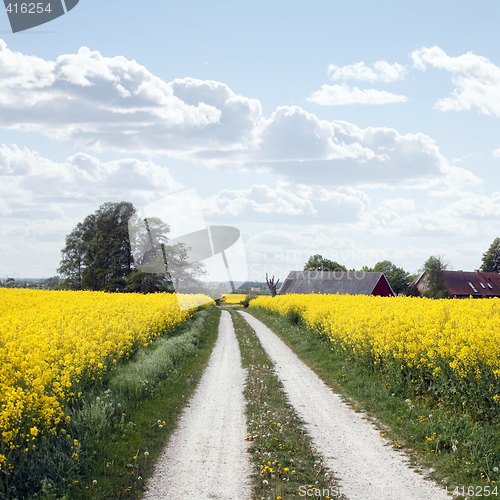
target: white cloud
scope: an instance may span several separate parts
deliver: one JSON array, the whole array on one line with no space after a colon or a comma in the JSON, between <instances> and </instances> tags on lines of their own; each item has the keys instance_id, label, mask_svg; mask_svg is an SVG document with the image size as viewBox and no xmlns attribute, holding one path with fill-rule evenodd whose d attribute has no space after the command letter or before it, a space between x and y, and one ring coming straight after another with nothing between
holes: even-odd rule
<instances>
[{"instance_id":1,"label":"white cloud","mask_svg":"<svg viewBox=\"0 0 500 500\"><path fill-rule=\"evenodd\" d=\"M365 265L372 266L383 260L390 260L399 266L408 261L412 261L412 267L405 270L412 272L437 250L435 241L427 242L416 248L413 244L398 246L393 240L389 240L385 237L379 238L373 238L367 233L363 233L361 238L356 230L350 232L348 238L344 228L322 225L313 225L293 231L283 226L270 230L265 230L255 234L247 239L248 255L252 279L262 279L266 272L283 281L291 270L301 270L309 257L318 253L329 259L336 261L350 269L360 269Z\"/></svg>"},{"instance_id":2,"label":"white cloud","mask_svg":"<svg viewBox=\"0 0 500 500\"><path fill-rule=\"evenodd\" d=\"M358 161L365 161L375 157L375 152L355 141L346 142L338 140L335 136L335 123L320 119L315 115L307 112L297 106L284 106L278 108L269 119L261 119L256 133L259 143L255 151L250 152L247 156L250 160L255 158L264 162L278 162L291 160L295 161L316 160L339 160L348 158Z\"/></svg>"},{"instance_id":3,"label":"white cloud","mask_svg":"<svg viewBox=\"0 0 500 500\"><path fill-rule=\"evenodd\" d=\"M395 198L393 199L386 199L382 204L383 206L395 211L402 212L407 212L415 210L415 203L413 199L405 198Z\"/></svg>"},{"instance_id":4,"label":"white cloud","mask_svg":"<svg viewBox=\"0 0 500 500\"><path fill-rule=\"evenodd\" d=\"M132 191L135 197L142 197L145 201L151 193L163 193L179 189L183 186L175 181L168 170L150 161L142 161L132 158L103 162L85 153L79 153L68 158L63 162L55 162L27 149L21 149L15 145L9 146L2 144L0 148L0 211L3 217L35 219L56 219L65 218L61 205L72 205L100 201L118 200L124 196L130 196Z\"/></svg>"},{"instance_id":5,"label":"white cloud","mask_svg":"<svg viewBox=\"0 0 500 500\"><path fill-rule=\"evenodd\" d=\"M291 270L301 270L305 263L311 255L319 253L325 257L343 264L357 260L362 260L366 252L356 247L351 239L332 226L318 225L311 225L295 230L284 227L278 227L271 230L264 230L246 239L246 245L251 280L263 276L266 272L271 276L273 275L283 281Z\"/></svg>"},{"instance_id":6,"label":"white cloud","mask_svg":"<svg viewBox=\"0 0 500 500\"><path fill-rule=\"evenodd\" d=\"M374 234L397 236L422 236L426 235L443 236L457 236L464 238L481 235L500 229L500 192L494 192L491 196L477 195L469 192L464 198L451 202L445 202L442 206L438 207L431 205L426 210L416 211L413 199L406 207L403 199L395 200L386 200L374 209L361 214L359 226L363 232Z\"/></svg>"},{"instance_id":7,"label":"white cloud","mask_svg":"<svg viewBox=\"0 0 500 500\"><path fill-rule=\"evenodd\" d=\"M351 80L375 82L392 82L398 80L404 79L407 72L407 68L397 63L391 64L383 60L374 63L373 69L361 62L340 67L332 64L329 64L328 73L333 81L340 80Z\"/></svg>"},{"instance_id":8,"label":"white cloud","mask_svg":"<svg viewBox=\"0 0 500 500\"><path fill-rule=\"evenodd\" d=\"M496 220L500 219L500 192L493 192L490 196L470 195L467 197L453 202L448 205L447 210L456 215L467 219L484 220L491 219Z\"/></svg>"},{"instance_id":9,"label":"white cloud","mask_svg":"<svg viewBox=\"0 0 500 500\"><path fill-rule=\"evenodd\" d=\"M287 225L281 225L249 235L245 232L245 242L249 264L250 278L262 281L266 273L283 281L290 271L303 269L305 263L312 254L320 253L325 257L338 262L349 268L361 269L364 265L372 266L381 261L388 260L410 272L415 273L431 255L442 255L454 265L462 269L471 269L476 268L481 255L488 247L491 241L482 242L478 240L468 241L461 235L445 239L437 239L438 231L426 231L421 220L419 231L397 233L391 228L368 231L360 224L353 226L347 232L344 226L317 224L292 229ZM468 267L464 260L471 263Z\"/></svg>"},{"instance_id":10,"label":"white cloud","mask_svg":"<svg viewBox=\"0 0 500 500\"><path fill-rule=\"evenodd\" d=\"M184 150L211 149L231 149L251 139L254 126L261 112L260 101L236 95L224 84L187 78L166 83L139 64L120 56L109 58L83 47L75 54L60 55L55 62L11 51L0 39L0 126L39 132L72 145L79 145L97 150L112 149L121 151L148 152L167 152L181 156Z\"/></svg>"},{"instance_id":11,"label":"white cloud","mask_svg":"<svg viewBox=\"0 0 500 500\"><path fill-rule=\"evenodd\" d=\"M435 106L439 111L453 111L469 110L473 107L477 107L483 113L489 115L493 114L500 118L500 68L484 57L476 55L470 52L457 57L450 57L440 48L436 46L430 48L425 48L415 51L411 54L415 67L421 70L425 70L428 64L435 68L444 69L453 74L452 81L456 87L449 97L438 100Z\"/></svg>"},{"instance_id":12,"label":"white cloud","mask_svg":"<svg viewBox=\"0 0 500 500\"><path fill-rule=\"evenodd\" d=\"M499 148L495 150L494 150L492 154L492 157L496 158L500 158L500 148Z\"/></svg>"},{"instance_id":13,"label":"white cloud","mask_svg":"<svg viewBox=\"0 0 500 500\"><path fill-rule=\"evenodd\" d=\"M272 188L266 185L253 185L249 189L231 190L222 190L219 194L203 200L203 209L207 217L216 218L226 217L235 218L239 221L251 221L252 223L267 222L272 215L274 223L278 221L300 223L309 223L321 220L338 223L342 223L355 221L359 215L369 204L369 200L365 193L349 187L331 190L316 186L294 185L278 182L276 188Z\"/></svg>"},{"instance_id":14,"label":"white cloud","mask_svg":"<svg viewBox=\"0 0 500 500\"><path fill-rule=\"evenodd\" d=\"M313 204L310 200L295 193L288 189L283 185L279 185L273 189L266 185L253 185L249 189L231 190L222 190L219 194L206 199L203 204L207 216L231 216L240 218L245 215L252 217L258 214L268 216L277 214L290 216L305 215L313 215L316 213Z\"/></svg>"},{"instance_id":15,"label":"white cloud","mask_svg":"<svg viewBox=\"0 0 500 500\"><path fill-rule=\"evenodd\" d=\"M236 94L223 83L185 78L166 83L137 63L120 56L109 58L83 47L77 54L62 55L53 62L11 51L0 40L0 127L36 131L71 144L81 144L89 148L164 155L194 161L205 166L229 169L270 170L282 178L296 182L328 186L355 185L399 185L434 187L440 183L479 183L478 179L466 170L450 166L432 139L422 133L400 135L396 130L381 127L361 129L347 122L322 120L297 106L279 108L268 118L261 118L261 102ZM132 160L103 164L82 153L62 166L40 158L36 160L46 173L61 177L62 185L76 176L81 180L83 193L93 178L111 182L117 187L127 179L137 177L139 190L149 176L154 176L160 184L169 185L173 182L159 166ZM374 69L388 78L395 66L380 62ZM28 155L17 168L26 168L35 160ZM12 169L14 164L9 163L4 169Z\"/></svg>"},{"instance_id":16,"label":"white cloud","mask_svg":"<svg viewBox=\"0 0 500 500\"><path fill-rule=\"evenodd\" d=\"M258 148L239 160L248 168L264 167L283 178L299 183L329 186L341 185L419 187L426 189L447 185L478 185L481 181L469 171L450 164L430 137L421 133L401 135L397 130L383 127L370 127L362 129L348 122L323 120L296 106L278 108L269 119L262 119L257 130Z\"/></svg>"},{"instance_id":17,"label":"white cloud","mask_svg":"<svg viewBox=\"0 0 500 500\"><path fill-rule=\"evenodd\" d=\"M325 85L321 86L321 90L314 92L307 100L324 106L331 105L366 104L385 104L403 102L407 102L407 97L403 95L399 95L384 91L373 89L360 89L356 87L352 88L344 84L340 85Z\"/></svg>"},{"instance_id":18,"label":"white cloud","mask_svg":"<svg viewBox=\"0 0 500 500\"><path fill-rule=\"evenodd\" d=\"M167 169L150 161L142 161L131 158L103 162L85 153L78 153L61 162L55 162L34 151L0 144L0 240L16 250L4 248L0 265L1 273L12 275L20 272L20 277L38 277L55 274L60 262L60 252L64 245L65 236L87 215L94 212L104 202L132 201L136 207L170 191L179 189L183 186L175 181Z\"/></svg>"}]
</instances>

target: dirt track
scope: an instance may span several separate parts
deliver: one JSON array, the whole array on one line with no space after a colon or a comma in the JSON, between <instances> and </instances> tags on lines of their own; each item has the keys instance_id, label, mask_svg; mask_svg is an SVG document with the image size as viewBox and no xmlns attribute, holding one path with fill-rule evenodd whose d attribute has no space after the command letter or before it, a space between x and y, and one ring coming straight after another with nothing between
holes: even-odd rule
<instances>
[{"instance_id":1,"label":"dirt track","mask_svg":"<svg viewBox=\"0 0 500 500\"><path fill-rule=\"evenodd\" d=\"M249 483L250 467L247 449L243 391L245 374L241 366L240 353L229 313L223 310L219 330L219 336L208 366L192 399L182 415L178 428L157 464L155 474L148 484L150 489L144 498L173 500L191 498L198 499L248 500L252 498ZM450 500L445 491L410 469L403 454L391 448L372 424L350 408L307 367L298 358L272 331L248 313L240 312L256 332L263 346L275 364L276 371L283 384L290 402L304 420L317 450L323 455L326 465L338 476L341 492L350 500Z\"/></svg>"}]
</instances>

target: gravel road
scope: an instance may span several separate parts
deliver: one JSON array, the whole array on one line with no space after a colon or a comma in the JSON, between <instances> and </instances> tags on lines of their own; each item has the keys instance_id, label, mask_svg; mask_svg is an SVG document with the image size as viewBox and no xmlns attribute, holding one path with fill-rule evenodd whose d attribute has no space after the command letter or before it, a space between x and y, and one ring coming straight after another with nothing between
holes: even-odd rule
<instances>
[{"instance_id":1,"label":"gravel road","mask_svg":"<svg viewBox=\"0 0 500 500\"><path fill-rule=\"evenodd\" d=\"M241 357L230 314L226 311L222 311L219 329L219 335L208 365L193 397L183 412L177 429L172 436L166 449L158 460L153 476L148 483L148 490L143 498L154 500L164 499L168 500L195 499L248 500L252 497L249 479L251 470L247 448L246 433L245 402L242 392L244 387L245 373L241 366Z\"/></svg>"},{"instance_id":2,"label":"gravel road","mask_svg":"<svg viewBox=\"0 0 500 500\"><path fill-rule=\"evenodd\" d=\"M298 358L275 334L262 323L248 313L240 312L256 333L266 351L274 363L277 375L281 379L290 402L306 423L306 427L312 438L316 449L324 456L326 466L334 471L339 481L341 492L350 500L373 500L377 499L392 500L450 500L445 491L433 483L425 480L408 466L408 462L402 453L393 449L372 424L350 408L305 365Z\"/></svg>"}]
</instances>

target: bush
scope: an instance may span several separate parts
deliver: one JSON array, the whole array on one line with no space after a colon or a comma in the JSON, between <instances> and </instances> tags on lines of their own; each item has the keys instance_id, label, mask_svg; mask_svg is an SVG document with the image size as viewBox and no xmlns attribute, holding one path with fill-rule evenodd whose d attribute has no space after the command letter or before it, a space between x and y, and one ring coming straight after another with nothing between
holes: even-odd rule
<instances>
[{"instance_id":1,"label":"bush","mask_svg":"<svg viewBox=\"0 0 500 500\"><path fill-rule=\"evenodd\" d=\"M250 293L245 298L245 299L240 302L240 305L243 305L246 309L249 305L250 301L256 299L258 295Z\"/></svg>"},{"instance_id":2,"label":"bush","mask_svg":"<svg viewBox=\"0 0 500 500\"><path fill-rule=\"evenodd\" d=\"M218 306L224 303L226 303L226 298L225 296L221 296L220 298L214 299L215 301L216 306Z\"/></svg>"}]
</instances>

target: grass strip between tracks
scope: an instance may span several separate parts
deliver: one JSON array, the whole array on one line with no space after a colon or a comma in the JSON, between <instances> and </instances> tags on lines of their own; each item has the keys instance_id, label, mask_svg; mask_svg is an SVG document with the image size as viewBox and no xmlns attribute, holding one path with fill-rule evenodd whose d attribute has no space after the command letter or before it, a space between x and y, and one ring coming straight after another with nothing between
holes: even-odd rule
<instances>
[{"instance_id":1,"label":"grass strip between tracks","mask_svg":"<svg viewBox=\"0 0 500 500\"><path fill-rule=\"evenodd\" d=\"M322 456L313 449L311 439L304 428L303 422L289 403L282 385L274 370L272 362L262 347L255 333L241 315L231 309L232 317L241 352L243 368L247 369L247 379L244 393L247 403L246 407L249 448L252 464L253 500L281 500L311 496L324 499L341 499L338 489L338 485L331 472L325 469Z\"/></svg>"}]
</instances>

